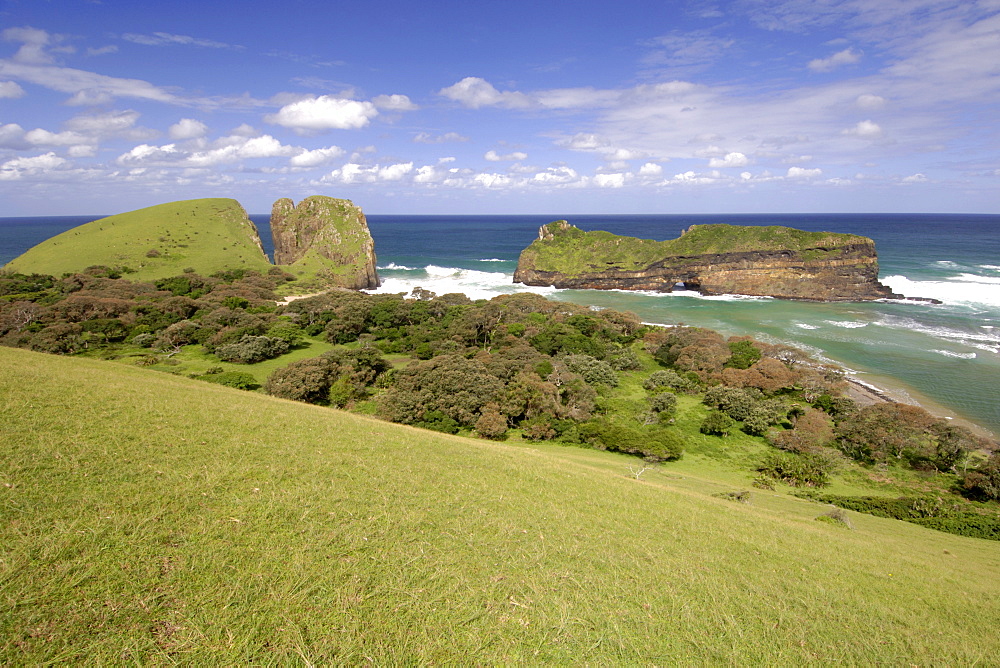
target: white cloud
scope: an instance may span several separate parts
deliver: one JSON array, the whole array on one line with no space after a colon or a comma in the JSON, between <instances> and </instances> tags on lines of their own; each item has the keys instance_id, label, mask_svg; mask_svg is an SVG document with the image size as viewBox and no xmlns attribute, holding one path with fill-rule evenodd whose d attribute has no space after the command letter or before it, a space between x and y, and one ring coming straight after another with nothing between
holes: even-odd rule
<instances>
[{"instance_id":1,"label":"white cloud","mask_svg":"<svg viewBox=\"0 0 1000 668\"><path fill-rule=\"evenodd\" d=\"M528 96L518 92L501 92L482 78L469 76L454 84L439 91L440 95L474 109L486 106L499 106L509 108L524 108L532 106L532 102Z\"/></svg>"},{"instance_id":2,"label":"white cloud","mask_svg":"<svg viewBox=\"0 0 1000 668\"><path fill-rule=\"evenodd\" d=\"M662 175L663 171L663 167L657 163L647 162L641 166L638 172L639 176L643 176L658 177Z\"/></svg>"},{"instance_id":3,"label":"white cloud","mask_svg":"<svg viewBox=\"0 0 1000 668\"><path fill-rule=\"evenodd\" d=\"M873 139L883 136L883 129L877 124L870 120L865 120L857 123L854 127L843 130L841 134L867 139Z\"/></svg>"},{"instance_id":4,"label":"white cloud","mask_svg":"<svg viewBox=\"0 0 1000 668\"><path fill-rule=\"evenodd\" d=\"M324 95L316 98L307 98L284 106L276 113L265 116L265 121L272 124L280 125L301 133L312 133L335 129L359 129L367 126L372 118L379 114L373 103L368 102L344 99Z\"/></svg>"},{"instance_id":5,"label":"white cloud","mask_svg":"<svg viewBox=\"0 0 1000 668\"><path fill-rule=\"evenodd\" d=\"M322 179L321 181L346 184L367 183L375 183L379 181L399 181L413 170L413 162L382 166L378 165L367 167L354 163L348 163L333 171Z\"/></svg>"},{"instance_id":6,"label":"white cloud","mask_svg":"<svg viewBox=\"0 0 1000 668\"><path fill-rule=\"evenodd\" d=\"M27 144L24 140L25 131L21 126L15 123L12 123L0 126L0 148L20 149L27 148Z\"/></svg>"},{"instance_id":7,"label":"white cloud","mask_svg":"<svg viewBox=\"0 0 1000 668\"><path fill-rule=\"evenodd\" d=\"M218 148L191 154L185 163L192 166L206 166L227 163L237 162L244 159L252 159L278 157L295 155L300 149L294 147L282 145L278 140L268 134L249 139L239 138L240 141Z\"/></svg>"},{"instance_id":8,"label":"white cloud","mask_svg":"<svg viewBox=\"0 0 1000 668\"><path fill-rule=\"evenodd\" d=\"M867 110L879 110L886 106L887 102L885 98L878 95L870 94L861 94L856 99L856 104L859 108Z\"/></svg>"},{"instance_id":9,"label":"white cloud","mask_svg":"<svg viewBox=\"0 0 1000 668\"><path fill-rule=\"evenodd\" d=\"M523 152L513 152L506 154L499 154L494 150L489 150L483 157L488 161L496 162L503 161L521 161L527 159L528 155Z\"/></svg>"},{"instance_id":10,"label":"white cloud","mask_svg":"<svg viewBox=\"0 0 1000 668\"><path fill-rule=\"evenodd\" d=\"M841 66L846 65L854 64L860 61L862 53L851 48L848 48L823 59L815 59L809 62L807 66L811 70L817 72L828 72Z\"/></svg>"},{"instance_id":11,"label":"white cloud","mask_svg":"<svg viewBox=\"0 0 1000 668\"><path fill-rule=\"evenodd\" d=\"M65 127L70 130L100 136L111 136L118 135L133 137L136 133L143 134L149 134L147 130L138 129L134 127L140 115L137 111L130 110L123 111L112 111L99 114L90 114L77 116L66 122Z\"/></svg>"},{"instance_id":12,"label":"white cloud","mask_svg":"<svg viewBox=\"0 0 1000 668\"><path fill-rule=\"evenodd\" d=\"M168 132L170 138L176 140L182 140L199 138L207 134L208 130L207 126L203 123L197 120L188 118L184 118L169 127Z\"/></svg>"},{"instance_id":13,"label":"white cloud","mask_svg":"<svg viewBox=\"0 0 1000 668\"><path fill-rule=\"evenodd\" d=\"M495 173L483 173L475 175L473 181L487 188L502 188L510 186L514 183L513 179L508 175Z\"/></svg>"},{"instance_id":14,"label":"white cloud","mask_svg":"<svg viewBox=\"0 0 1000 668\"><path fill-rule=\"evenodd\" d=\"M532 178L532 182L540 184L565 184L577 181L579 177L578 173L573 169L567 166L560 166L558 167L550 167L544 172L536 173Z\"/></svg>"},{"instance_id":15,"label":"white cloud","mask_svg":"<svg viewBox=\"0 0 1000 668\"><path fill-rule=\"evenodd\" d=\"M10 81L0 81L0 99L14 99L22 97L25 95L25 91L16 82Z\"/></svg>"},{"instance_id":16,"label":"white cloud","mask_svg":"<svg viewBox=\"0 0 1000 668\"><path fill-rule=\"evenodd\" d=\"M791 179L810 179L819 177L822 173L822 170L818 168L813 168L813 169L794 166L788 169L786 176Z\"/></svg>"},{"instance_id":17,"label":"white cloud","mask_svg":"<svg viewBox=\"0 0 1000 668\"><path fill-rule=\"evenodd\" d=\"M96 48L87 48L87 55L92 57L97 56L110 54L118 52L118 47L115 45L107 45L107 46Z\"/></svg>"},{"instance_id":18,"label":"white cloud","mask_svg":"<svg viewBox=\"0 0 1000 668\"><path fill-rule=\"evenodd\" d=\"M903 183L923 183L928 181L928 178L922 173L918 173L905 177L902 180Z\"/></svg>"},{"instance_id":19,"label":"white cloud","mask_svg":"<svg viewBox=\"0 0 1000 668\"><path fill-rule=\"evenodd\" d=\"M0 35L5 41L20 42L22 45L12 59L18 63L36 64L49 64L54 60L45 48L61 41L63 36L57 35L52 35L43 30L29 27L15 27L5 29Z\"/></svg>"},{"instance_id":20,"label":"white cloud","mask_svg":"<svg viewBox=\"0 0 1000 668\"><path fill-rule=\"evenodd\" d=\"M156 32L151 35L128 33L122 34L122 39L138 44L150 46L178 45L190 45L210 48L233 49L243 49L243 46L233 45L208 39L194 37L186 35L180 35L163 32Z\"/></svg>"},{"instance_id":21,"label":"white cloud","mask_svg":"<svg viewBox=\"0 0 1000 668\"><path fill-rule=\"evenodd\" d=\"M421 132L413 137L414 143L431 144L436 144L454 142L468 142L470 138L455 132L448 132L441 135L432 135L425 132Z\"/></svg>"},{"instance_id":22,"label":"white cloud","mask_svg":"<svg viewBox=\"0 0 1000 668\"><path fill-rule=\"evenodd\" d=\"M305 150L301 153L292 157L289 161L289 164L295 167L314 167L328 162L341 156L345 153L344 149L337 146L330 146L330 147L311 150Z\"/></svg>"},{"instance_id":23,"label":"white cloud","mask_svg":"<svg viewBox=\"0 0 1000 668\"><path fill-rule=\"evenodd\" d=\"M411 111L420 108L410 100L408 96L399 94L391 95L379 95L372 99L372 103L378 108L395 111Z\"/></svg>"},{"instance_id":24,"label":"white cloud","mask_svg":"<svg viewBox=\"0 0 1000 668\"><path fill-rule=\"evenodd\" d=\"M750 163L745 154L738 152L730 152L722 158L712 158L709 162L709 166L714 168L737 167L743 167Z\"/></svg>"},{"instance_id":25,"label":"white cloud","mask_svg":"<svg viewBox=\"0 0 1000 668\"><path fill-rule=\"evenodd\" d=\"M603 188L620 188L624 186L627 178L631 176L630 174L622 173L613 173L609 174L598 174L593 177L593 180L596 185Z\"/></svg>"},{"instance_id":26,"label":"white cloud","mask_svg":"<svg viewBox=\"0 0 1000 668\"><path fill-rule=\"evenodd\" d=\"M10 160L0 165L0 180L16 180L26 176L34 176L64 167L70 163L66 160L50 152L42 155L31 157L21 157Z\"/></svg>"},{"instance_id":27,"label":"white cloud","mask_svg":"<svg viewBox=\"0 0 1000 668\"><path fill-rule=\"evenodd\" d=\"M25 133L24 140L29 144L33 146L68 146L85 143L87 140L84 136L74 132L66 131L58 133L54 133L40 128L37 128Z\"/></svg>"}]
</instances>

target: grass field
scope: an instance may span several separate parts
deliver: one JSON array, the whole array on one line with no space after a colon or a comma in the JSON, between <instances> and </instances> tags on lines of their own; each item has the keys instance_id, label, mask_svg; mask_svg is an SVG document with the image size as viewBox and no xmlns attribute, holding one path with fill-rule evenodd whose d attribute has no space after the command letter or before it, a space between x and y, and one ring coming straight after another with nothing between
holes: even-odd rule
<instances>
[{"instance_id":1,"label":"grass field","mask_svg":"<svg viewBox=\"0 0 1000 668\"><path fill-rule=\"evenodd\" d=\"M748 505L712 495L746 488L749 479L720 465L718 460L698 452L635 478L628 469L639 460L609 453L544 444L506 444L451 437L114 363L0 348L0 662L7 664L92 663L278 664L466 664L557 663L615 665L800 665L804 664L993 665L1000 663L1000 544L931 531L906 523L850 513L854 531L814 520L830 509L780 492L755 491Z\"/></svg>"}]
</instances>

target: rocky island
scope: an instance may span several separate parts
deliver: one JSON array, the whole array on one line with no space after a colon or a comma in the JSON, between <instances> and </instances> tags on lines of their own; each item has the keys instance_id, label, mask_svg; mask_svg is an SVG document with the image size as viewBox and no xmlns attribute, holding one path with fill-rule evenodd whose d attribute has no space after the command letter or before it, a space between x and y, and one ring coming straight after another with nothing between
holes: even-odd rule
<instances>
[{"instance_id":1,"label":"rocky island","mask_svg":"<svg viewBox=\"0 0 1000 668\"><path fill-rule=\"evenodd\" d=\"M275 249L275 265L265 255L257 229L239 202L228 198L211 198L171 202L95 220L61 233L33 247L2 268L14 272L58 275L81 272L92 266L103 266L128 275L133 280L151 281L192 271L207 276L217 272L242 269L266 273L276 266L297 278L294 289L373 288L379 285L373 241L362 209L348 200L313 195L295 206L289 198L280 199L273 205L271 223Z\"/></svg>"},{"instance_id":2,"label":"rocky island","mask_svg":"<svg viewBox=\"0 0 1000 668\"><path fill-rule=\"evenodd\" d=\"M672 292L677 286L709 295L731 294L817 301L862 301L903 298L878 281L878 261L874 242L870 238L851 234L803 231L781 226L692 225L678 239L658 241L621 236L604 231L583 231L562 219L540 227L538 238L520 254L513 281L527 285L574 289L610 289Z\"/></svg>"}]
</instances>

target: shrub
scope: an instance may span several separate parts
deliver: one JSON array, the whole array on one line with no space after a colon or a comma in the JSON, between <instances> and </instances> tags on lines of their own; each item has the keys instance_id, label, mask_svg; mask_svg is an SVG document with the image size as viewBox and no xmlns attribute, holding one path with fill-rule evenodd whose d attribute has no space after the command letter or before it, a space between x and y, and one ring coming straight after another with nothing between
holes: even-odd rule
<instances>
[{"instance_id":1,"label":"shrub","mask_svg":"<svg viewBox=\"0 0 1000 668\"><path fill-rule=\"evenodd\" d=\"M503 439L506 435L508 423L507 418L501 413L497 404L488 404L483 410L475 425L476 432L485 438L496 440Z\"/></svg>"},{"instance_id":2,"label":"shrub","mask_svg":"<svg viewBox=\"0 0 1000 668\"><path fill-rule=\"evenodd\" d=\"M774 453L767 456L763 462L756 469L761 475L792 486L824 487L830 484L831 463L827 460L816 455L797 455L781 453Z\"/></svg>"},{"instance_id":3,"label":"shrub","mask_svg":"<svg viewBox=\"0 0 1000 668\"><path fill-rule=\"evenodd\" d=\"M245 372L229 371L227 372L206 374L198 377L199 379L218 384L238 389L251 391L261 387L254 376Z\"/></svg>"},{"instance_id":4,"label":"shrub","mask_svg":"<svg viewBox=\"0 0 1000 668\"><path fill-rule=\"evenodd\" d=\"M986 463L977 469L964 474L959 482L959 488L962 494L972 499L983 501L993 500L1000 501L1000 452L995 452Z\"/></svg>"},{"instance_id":5,"label":"shrub","mask_svg":"<svg viewBox=\"0 0 1000 668\"><path fill-rule=\"evenodd\" d=\"M584 354L563 356L562 361L570 371L581 375L588 384L602 384L611 387L617 387L619 380L617 374L609 363Z\"/></svg>"},{"instance_id":6,"label":"shrub","mask_svg":"<svg viewBox=\"0 0 1000 668\"><path fill-rule=\"evenodd\" d=\"M650 375L643 384L643 388L651 392L663 391L668 388L679 391L689 391L697 387L696 383L672 370L659 370Z\"/></svg>"},{"instance_id":7,"label":"shrub","mask_svg":"<svg viewBox=\"0 0 1000 668\"><path fill-rule=\"evenodd\" d=\"M264 388L266 393L278 397L316 404L323 404L329 399L329 390L336 366L326 358L320 357L298 361L275 371L267 378Z\"/></svg>"},{"instance_id":8,"label":"shrub","mask_svg":"<svg viewBox=\"0 0 1000 668\"><path fill-rule=\"evenodd\" d=\"M708 435L724 436L728 436L735 424L734 420L724 413L718 410L712 410L707 415L700 428L701 433Z\"/></svg>"},{"instance_id":9,"label":"shrub","mask_svg":"<svg viewBox=\"0 0 1000 668\"><path fill-rule=\"evenodd\" d=\"M748 369L754 364L760 360L762 356L761 350L755 346L752 340L748 339L730 341L728 344L731 354L729 358L725 363L726 367L738 369Z\"/></svg>"},{"instance_id":10,"label":"shrub","mask_svg":"<svg viewBox=\"0 0 1000 668\"><path fill-rule=\"evenodd\" d=\"M245 364L253 364L282 355L288 351L289 345L285 340L266 336L244 335L238 342L219 346L215 351L216 356L223 361Z\"/></svg>"}]
</instances>

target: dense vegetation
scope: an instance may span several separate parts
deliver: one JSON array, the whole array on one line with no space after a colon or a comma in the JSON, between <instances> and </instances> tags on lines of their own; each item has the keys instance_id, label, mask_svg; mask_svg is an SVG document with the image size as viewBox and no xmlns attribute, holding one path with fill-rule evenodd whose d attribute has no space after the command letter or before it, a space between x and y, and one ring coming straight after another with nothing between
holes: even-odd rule
<instances>
[{"instance_id":1,"label":"dense vegetation","mask_svg":"<svg viewBox=\"0 0 1000 668\"><path fill-rule=\"evenodd\" d=\"M420 289L408 296L335 291L279 305L273 290L291 278L276 268L265 274L240 270L200 276L192 272L150 283L128 281L101 266L62 277L0 274L0 344L52 353L100 356L168 370L180 360L199 355L206 365L187 376L318 405L334 406L432 430L499 440L510 438L554 442L633 454L652 462L678 460L692 443L724 445L737 434L770 444L766 455L744 463L758 474L757 486L825 487L850 461L874 471L928 472L978 503L1000 500L997 457L988 458L994 445L915 406L884 402L862 407L845 396L841 370L815 362L796 349L693 327L648 327L630 313L591 309L523 293L474 302L459 294L438 296ZM326 352L308 355L311 345Z\"/></svg>"}]
</instances>

